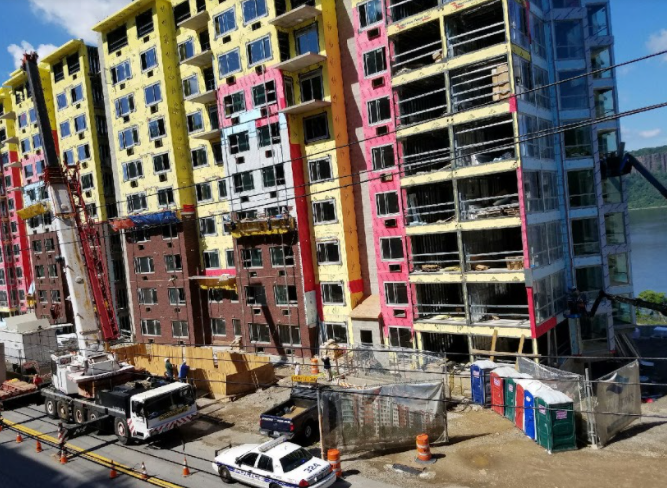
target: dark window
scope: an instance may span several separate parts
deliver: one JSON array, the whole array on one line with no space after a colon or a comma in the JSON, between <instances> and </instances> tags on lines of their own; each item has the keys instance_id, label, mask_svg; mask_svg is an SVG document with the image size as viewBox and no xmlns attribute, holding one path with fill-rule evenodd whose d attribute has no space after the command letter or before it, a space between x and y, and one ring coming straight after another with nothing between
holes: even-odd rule
<instances>
[{"instance_id":1,"label":"dark window","mask_svg":"<svg viewBox=\"0 0 667 488\"><path fill-rule=\"evenodd\" d=\"M60 62L53 65L54 80L57 82L62 81L64 78L64 71L63 64L64 63Z\"/></svg>"},{"instance_id":2,"label":"dark window","mask_svg":"<svg viewBox=\"0 0 667 488\"><path fill-rule=\"evenodd\" d=\"M138 15L135 17L137 32L137 37L143 37L154 31L153 14L152 9L150 9Z\"/></svg>"},{"instance_id":3,"label":"dark window","mask_svg":"<svg viewBox=\"0 0 667 488\"><path fill-rule=\"evenodd\" d=\"M68 75L72 75L80 71L80 62L78 53L77 53L67 57L66 60L68 68Z\"/></svg>"},{"instance_id":4,"label":"dark window","mask_svg":"<svg viewBox=\"0 0 667 488\"><path fill-rule=\"evenodd\" d=\"M304 118L303 124L304 122L305 142L308 143L329 138L327 111L322 113L314 116Z\"/></svg>"},{"instance_id":5,"label":"dark window","mask_svg":"<svg viewBox=\"0 0 667 488\"><path fill-rule=\"evenodd\" d=\"M107 41L107 46L109 54L110 54L122 48L128 44L127 29L125 25L123 25L108 33L106 37Z\"/></svg>"}]
</instances>

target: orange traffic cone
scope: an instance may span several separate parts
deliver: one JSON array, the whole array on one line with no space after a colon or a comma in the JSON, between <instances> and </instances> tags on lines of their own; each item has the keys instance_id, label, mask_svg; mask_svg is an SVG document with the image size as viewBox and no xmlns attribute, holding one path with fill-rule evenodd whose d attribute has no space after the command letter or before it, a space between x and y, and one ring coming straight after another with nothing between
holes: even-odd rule
<instances>
[{"instance_id":1,"label":"orange traffic cone","mask_svg":"<svg viewBox=\"0 0 667 488\"><path fill-rule=\"evenodd\" d=\"M142 473L141 474L141 479L146 480L148 479L148 474L144 462L142 462L141 469Z\"/></svg>"},{"instance_id":2,"label":"orange traffic cone","mask_svg":"<svg viewBox=\"0 0 667 488\"><path fill-rule=\"evenodd\" d=\"M62 464L66 464L67 462L67 455L65 449L61 449L60 454L60 463Z\"/></svg>"},{"instance_id":3,"label":"orange traffic cone","mask_svg":"<svg viewBox=\"0 0 667 488\"><path fill-rule=\"evenodd\" d=\"M183 477L191 476L189 475L191 474L187 463L187 459L184 455Z\"/></svg>"},{"instance_id":4,"label":"orange traffic cone","mask_svg":"<svg viewBox=\"0 0 667 488\"><path fill-rule=\"evenodd\" d=\"M20 433L21 432L18 432L16 438L16 442L19 443L23 442L23 439Z\"/></svg>"},{"instance_id":5,"label":"orange traffic cone","mask_svg":"<svg viewBox=\"0 0 667 488\"><path fill-rule=\"evenodd\" d=\"M114 479L118 476L117 472L115 468L115 464L113 460L111 462L111 468L109 476L110 479Z\"/></svg>"},{"instance_id":6,"label":"orange traffic cone","mask_svg":"<svg viewBox=\"0 0 667 488\"><path fill-rule=\"evenodd\" d=\"M35 449L37 453L39 453L43 451L41 443L39 439L36 439L36 449Z\"/></svg>"}]
</instances>

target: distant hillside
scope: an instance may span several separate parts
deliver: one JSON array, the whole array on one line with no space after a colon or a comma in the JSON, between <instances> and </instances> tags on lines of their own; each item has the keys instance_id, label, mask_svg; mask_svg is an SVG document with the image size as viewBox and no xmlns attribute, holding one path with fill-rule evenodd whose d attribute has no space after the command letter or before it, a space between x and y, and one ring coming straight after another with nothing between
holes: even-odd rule
<instances>
[{"instance_id":1,"label":"distant hillside","mask_svg":"<svg viewBox=\"0 0 667 488\"><path fill-rule=\"evenodd\" d=\"M654 187L647 182L644 178L635 171L625 179L629 191L628 200L629 208L641 208L666 206L667 202ZM664 184L667 186L667 146L659 146L661 147L645 148L630 152Z\"/></svg>"}]
</instances>

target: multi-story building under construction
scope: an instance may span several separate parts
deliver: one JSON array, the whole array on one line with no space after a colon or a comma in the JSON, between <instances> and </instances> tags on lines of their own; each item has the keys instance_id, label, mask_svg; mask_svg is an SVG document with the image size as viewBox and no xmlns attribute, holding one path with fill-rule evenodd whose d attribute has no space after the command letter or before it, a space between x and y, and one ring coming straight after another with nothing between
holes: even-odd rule
<instances>
[{"instance_id":1,"label":"multi-story building under construction","mask_svg":"<svg viewBox=\"0 0 667 488\"><path fill-rule=\"evenodd\" d=\"M614 61L608 3L573 0L386 0L354 1L354 32L367 168L374 176L370 189L379 291L385 337L391 345L466 354L489 349L547 354L566 351L615 350L614 330L627 311L608 306L593 318L569 323L565 316L569 286L594 298L601 289L615 293L632 293L626 236L627 208L619 178L604 178L599 161L617 147L616 92L613 70L581 77L587 72L608 67Z\"/></svg>"},{"instance_id":2,"label":"multi-story building under construction","mask_svg":"<svg viewBox=\"0 0 667 488\"><path fill-rule=\"evenodd\" d=\"M73 136L59 136L63 157L73 150L99 221L113 219L114 235L108 242L123 252L109 261L115 277L123 264L129 292L115 305L132 315L126 322L140 341L226 344L236 339L257 350L287 355L298 348L313 349L323 340L360 344L382 344L466 355L488 350L547 354L611 351L626 344L620 331L633 317L623 306L603 304L595 318L566 318L568 291L574 287L592 298L600 289L617 294L632 294L626 230L627 208L621 180L605 174L604 158L618 147L617 101L614 62L608 2L581 0L191 0L136 0L98 24L102 83L85 85L89 125L109 132L111 171L107 173L106 152L98 142L100 164L85 170L77 119L68 97L77 96L75 74L64 75L76 50L81 66L91 57L83 44L68 44L46 59L51 67L53 124L61 131L71 119ZM0 120L6 188L7 216L24 201L9 200L18 166L29 184L39 182L27 167L38 159L22 75L17 71L0 94L4 106ZM106 127L99 111L99 86L106 103ZM113 180L117 199L102 203ZM17 311L30 286L16 292ZM63 92L68 106L58 110Z\"/></svg>"}]
</instances>

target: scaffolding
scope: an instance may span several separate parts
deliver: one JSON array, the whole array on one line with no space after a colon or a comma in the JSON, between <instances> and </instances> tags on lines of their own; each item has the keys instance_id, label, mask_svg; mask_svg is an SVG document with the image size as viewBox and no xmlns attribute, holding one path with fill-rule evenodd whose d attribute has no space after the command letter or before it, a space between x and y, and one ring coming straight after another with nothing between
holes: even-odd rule
<instances>
[{"instance_id":1,"label":"scaffolding","mask_svg":"<svg viewBox=\"0 0 667 488\"><path fill-rule=\"evenodd\" d=\"M398 98L397 105L398 107L397 124L403 126L413 125L433 119L442 117L448 113L448 107L444 75L440 74L428 78L422 79L401 87L397 91Z\"/></svg>"},{"instance_id":2,"label":"scaffolding","mask_svg":"<svg viewBox=\"0 0 667 488\"><path fill-rule=\"evenodd\" d=\"M467 10L460 14L449 17L446 21L445 25L448 47L448 57L454 57L463 55L489 47L506 42L505 25L502 2L498 2Z\"/></svg>"}]
</instances>

